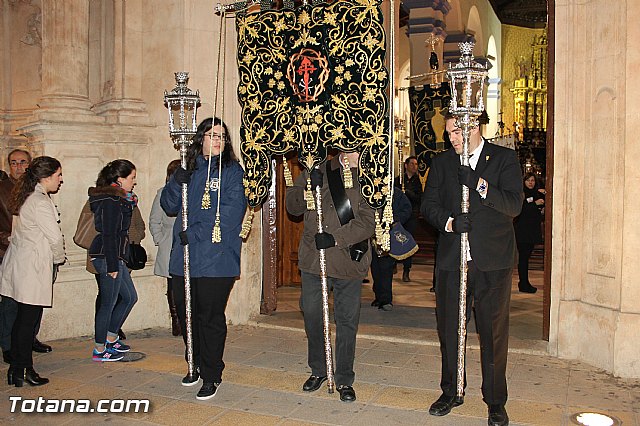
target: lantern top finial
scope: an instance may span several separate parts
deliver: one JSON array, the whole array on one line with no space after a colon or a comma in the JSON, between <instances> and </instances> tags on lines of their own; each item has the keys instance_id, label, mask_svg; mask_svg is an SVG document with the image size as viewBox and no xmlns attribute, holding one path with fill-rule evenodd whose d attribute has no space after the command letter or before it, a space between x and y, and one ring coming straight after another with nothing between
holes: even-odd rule
<instances>
[{"instance_id":1,"label":"lantern top finial","mask_svg":"<svg viewBox=\"0 0 640 426\"><path fill-rule=\"evenodd\" d=\"M187 98L191 100L198 98L197 102L199 103L199 94L197 90L195 92L188 88L187 84L189 80L189 73L184 71L174 73L176 82L176 85L168 94L165 90L165 104L166 106L169 99L173 100L177 100L180 98Z\"/></svg>"},{"instance_id":2,"label":"lantern top finial","mask_svg":"<svg viewBox=\"0 0 640 426\"><path fill-rule=\"evenodd\" d=\"M471 41L469 41L465 42L459 43L459 48L462 54L462 58L467 59L473 59L473 51L475 44L475 43Z\"/></svg>"},{"instance_id":3,"label":"lantern top finial","mask_svg":"<svg viewBox=\"0 0 640 426\"><path fill-rule=\"evenodd\" d=\"M189 73L187 72L176 72L177 73L174 73L177 86L187 85L189 78Z\"/></svg>"}]
</instances>

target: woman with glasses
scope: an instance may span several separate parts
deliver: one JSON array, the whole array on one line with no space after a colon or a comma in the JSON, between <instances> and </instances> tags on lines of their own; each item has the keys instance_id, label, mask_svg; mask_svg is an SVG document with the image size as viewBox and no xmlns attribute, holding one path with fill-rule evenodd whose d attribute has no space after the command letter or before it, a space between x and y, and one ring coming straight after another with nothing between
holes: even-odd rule
<instances>
[{"instance_id":1,"label":"woman with glasses","mask_svg":"<svg viewBox=\"0 0 640 426\"><path fill-rule=\"evenodd\" d=\"M63 181L60 161L54 158L43 156L34 159L18 180L13 190L10 205L11 211L17 213L18 217L12 232L12 236L0 270L0 294L16 301L18 308L11 334L11 364L7 374L8 384L22 387L25 382L33 386L44 385L50 381L41 377L33 369L32 347L34 339L34 328L42 315L43 307L51 307L53 300L53 283L55 279L58 265L65 262L64 240L59 223L59 213L49 194L58 192Z\"/></svg>"},{"instance_id":2,"label":"woman with glasses","mask_svg":"<svg viewBox=\"0 0 640 426\"><path fill-rule=\"evenodd\" d=\"M183 254L185 245L189 244L190 260L193 358L196 369L196 375L188 375L181 381L184 386L195 386L202 376L203 384L196 398L202 400L212 398L221 382L224 367L223 356L227 330L225 312L226 305L235 280L240 273L241 240L239 236L246 207L243 183L243 171L234 154L226 124L216 117L206 119L200 123L187 154L187 169L178 168L162 190L161 205L168 215L178 215L173 231L173 245L170 257L169 272L172 277L171 285L184 339L186 345L185 300ZM188 185L188 229L183 231L181 212L183 183Z\"/></svg>"}]
</instances>

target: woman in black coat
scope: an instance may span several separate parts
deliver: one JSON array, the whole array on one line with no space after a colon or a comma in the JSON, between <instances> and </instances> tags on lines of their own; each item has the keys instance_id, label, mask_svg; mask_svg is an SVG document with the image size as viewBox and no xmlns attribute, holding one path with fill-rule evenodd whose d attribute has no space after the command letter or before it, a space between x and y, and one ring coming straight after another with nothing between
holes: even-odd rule
<instances>
[{"instance_id":1,"label":"woman in black coat","mask_svg":"<svg viewBox=\"0 0 640 426\"><path fill-rule=\"evenodd\" d=\"M518 285L520 292L529 293L534 293L538 290L529 281L528 277L529 261L535 244L539 244L543 242L542 237L541 225L543 217L542 211L544 207L545 190L538 187L535 174L527 173L524 177L524 199L521 213L514 222L517 246L519 257L518 265L519 281Z\"/></svg>"}]
</instances>

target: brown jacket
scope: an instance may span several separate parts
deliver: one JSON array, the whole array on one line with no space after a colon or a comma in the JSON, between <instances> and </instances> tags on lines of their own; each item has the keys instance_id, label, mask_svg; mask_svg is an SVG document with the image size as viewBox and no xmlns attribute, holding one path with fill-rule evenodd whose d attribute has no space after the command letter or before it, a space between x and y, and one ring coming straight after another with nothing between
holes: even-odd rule
<instances>
[{"instance_id":1,"label":"brown jacket","mask_svg":"<svg viewBox=\"0 0 640 426\"><path fill-rule=\"evenodd\" d=\"M360 186L357 179L357 169L352 167L353 183L353 188L345 189L353 210L354 218L344 226L341 225L332 200L326 176L326 167L331 167L331 171L341 166L337 156L319 166L323 173L322 200L323 226L324 231L332 234L336 242L336 246L325 250L327 269L327 275L332 278L343 279L358 279L366 277L370 266L372 249L369 249L360 262L352 261L349 250L350 246L373 236L375 231L375 211L365 202L360 193ZM316 210L307 210L307 206L304 196L307 178L306 170L296 180L293 187L286 188L286 208L289 213L295 216L304 215L304 229L299 245L299 253L298 266L301 271L320 275L319 251L316 249L315 238L317 231L317 217Z\"/></svg>"},{"instance_id":2,"label":"brown jacket","mask_svg":"<svg viewBox=\"0 0 640 426\"><path fill-rule=\"evenodd\" d=\"M129 228L129 239L130 243L140 243L145 237L146 226L138 207L135 207L132 213L131 224ZM93 274L98 274L94 267L89 256L87 254L86 269L87 271ZM83 207L81 215L87 211L90 211L90 205L88 200Z\"/></svg>"},{"instance_id":3,"label":"brown jacket","mask_svg":"<svg viewBox=\"0 0 640 426\"><path fill-rule=\"evenodd\" d=\"M8 175L2 171L0 171L0 261L2 260L9 244L9 239L12 229L12 221L13 219L12 214L9 210L9 204L12 190L16 182Z\"/></svg>"}]
</instances>

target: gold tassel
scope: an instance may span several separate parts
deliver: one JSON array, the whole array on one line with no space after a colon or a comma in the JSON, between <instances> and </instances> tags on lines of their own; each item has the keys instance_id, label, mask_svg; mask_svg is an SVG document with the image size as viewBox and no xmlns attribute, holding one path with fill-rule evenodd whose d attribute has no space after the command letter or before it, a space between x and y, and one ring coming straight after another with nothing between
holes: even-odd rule
<instances>
[{"instance_id":1,"label":"gold tassel","mask_svg":"<svg viewBox=\"0 0 640 426\"><path fill-rule=\"evenodd\" d=\"M376 241L379 246L382 246L383 235L383 231L381 223L379 219L378 215L375 215L375 237Z\"/></svg>"},{"instance_id":2,"label":"gold tassel","mask_svg":"<svg viewBox=\"0 0 640 426\"><path fill-rule=\"evenodd\" d=\"M210 186L208 179L205 185L205 189L202 200L202 204L201 208L204 210L210 209L211 205L210 194L210 190L209 192Z\"/></svg>"},{"instance_id":3,"label":"gold tassel","mask_svg":"<svg viewBox=\"0 0 640 426\"><path fill-rule=\"evenodd\" d=\"M220 243L221 241L220 217L219 213L216 216L216 218L212 233L212 243Z\"/></svg>"},{"instance_id":4,"label":"gold tassel","mask_svg":"<svg viewBox=\"0 0 640 426\"><path fill-rule=\"evenodd\" d=\"M314 195L311 188L311 181L309 176L307 179L307 188L304 193L304 197L307 203L307 209L310 210L315 210L315 202Z\"/></svg>"},{"instance_id":5,"label":"gold tassel","mask_svg":"<svg viewBox=\"0 0 640 426\"><path fill-rule=\"evenodd\" d=\"M342 158L344 164L343 169L343 171L344 187L348 189L349 188L353 188L353 178L348 158L345 154Z\"/></svg>"},{"instance_id":6,"label":"gold tassel","mask_svg":"<svg viewBox=\"0 0 640 426\"><path fill-rule=\"evenodd\" d=\"M241 231L239 235L242 239L246 239L247 238L252 227L252 223L254 215L254 210L250 209L248 214L245 219L243 223Z\"/></svg>"},{"instance_id":7,"label":"gold tassel","mask_svg":"<svg viewBox=\"0 0 640 426\"><path fill-rule=\"evenodd\" d=\"M283 158L285 185L288 187L293 187L293 184L294 185L291 171L288 166L288 162L287 162L286 158Z\"/></svg>"}]
</instances>

